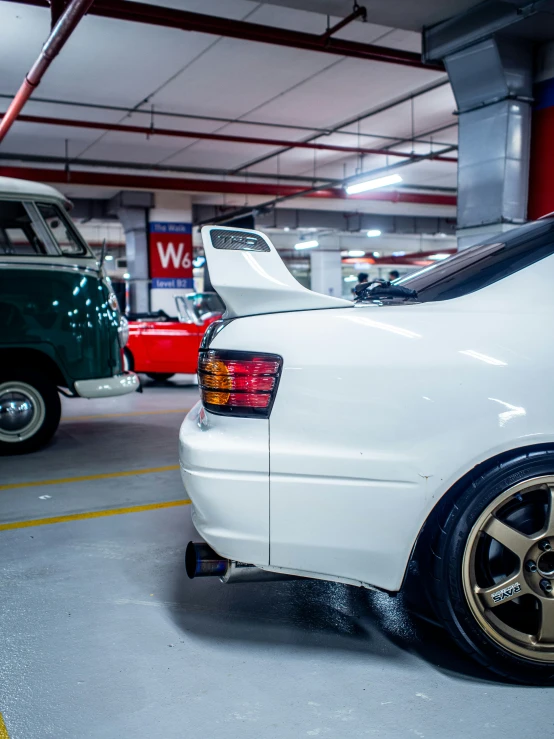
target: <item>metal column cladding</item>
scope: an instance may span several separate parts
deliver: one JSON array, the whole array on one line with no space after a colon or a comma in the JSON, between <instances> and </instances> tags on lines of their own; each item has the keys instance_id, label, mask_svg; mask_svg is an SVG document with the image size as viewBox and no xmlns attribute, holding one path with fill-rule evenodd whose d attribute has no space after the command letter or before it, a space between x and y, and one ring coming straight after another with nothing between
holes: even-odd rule
<instances>
[{"instance_id":1,"label":"metal column cladding","mask_svg":"<svg viewBox=\"0 0 554 739\"><path fill-rule=\"evenodd\" d=\"M530 157L533 51L537 44L553 38L554 26L551 1L541 2L484 0L465 11L424 30L423 38L424 60L429 61L444 60L458 105L459 130L458 225L469 239L481 232L501 231L526 220Z\"/></svg>"},{"instance_id":2,"label":"metal column cladding","mask_svg":"<svg viewBox=\"0 0 554 739\"><path fill-rule=\"evenodd\" d=\"M489 38L445 57L445 62L458 106L459 118L458 217L458 228L469 228L492 224L519 223L526 221L528 188L532 82L531 49L513 39Z\"/></svg>"}]
</instances>

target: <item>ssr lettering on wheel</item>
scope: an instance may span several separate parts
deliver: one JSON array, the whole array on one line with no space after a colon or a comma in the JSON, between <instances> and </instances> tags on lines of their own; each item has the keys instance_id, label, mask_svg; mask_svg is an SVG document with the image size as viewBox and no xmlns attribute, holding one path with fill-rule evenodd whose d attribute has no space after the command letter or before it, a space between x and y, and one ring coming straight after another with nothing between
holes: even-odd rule
<instances>
[{"instance_id":1,"label":"ssr lettering on wheel","mask_svg":"<svg viewBox=\"0 0 554 739\"><path fill-rule=\"evenodd\" d=\"M444 505L439 517L439 528L433 547L432 595L437 612L460 645L493 671L529 683L545 684L554 682L554 450L539 450L518 456L497 465L470 484L452 506Z\"/></svg>"}]
</instances>

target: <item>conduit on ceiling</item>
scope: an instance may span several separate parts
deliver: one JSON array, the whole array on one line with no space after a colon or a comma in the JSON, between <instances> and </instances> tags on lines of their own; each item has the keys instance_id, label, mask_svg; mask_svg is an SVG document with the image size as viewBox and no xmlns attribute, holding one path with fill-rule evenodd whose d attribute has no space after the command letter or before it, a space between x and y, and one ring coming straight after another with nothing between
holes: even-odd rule
<instances>
[{"instance_id":1,"label":"conduit on ceiling","mask_svg":"<svg viewBox=\"0 0 554 739\"><path fill-rule=\"evenodd\" d=\"M456 206L456 197L451 195L398 191L376 191L347 196L343 188L328 188L306 193L305 188L275 183L245 182L202 179L189 179L115 173L96 172L79 170L50 169L0 166L0 176L52 183L111 187L123 189L165 190L187 192L202 192L287 197L296 196L323 199L341 199L391 202L448 206Z\"/></svg>"},{"instance_id":2,"label":"conduit on ceiling","mask_svg":"<svg viewBox=\"0 0 554 739\"><path fill-rule=\"evenodd\" d=\"M312 142L292 141L270 138L263 138L226 134L195 131L184 131L176 129L137 126L126 124L119 124L31 115L19 115L18 122L69 127L135 134L149 137L154 135L192 139L222 141L244 144L270 146L339 152L347 154L380 155L414 160L419 161L418 155L386 149L332 145ZM457 158L444 156L438 151L436 155L430 154L428 158L444 162L457 163ZM0 113L0 119L4 118Z\"/></svg>"}]
</instances>

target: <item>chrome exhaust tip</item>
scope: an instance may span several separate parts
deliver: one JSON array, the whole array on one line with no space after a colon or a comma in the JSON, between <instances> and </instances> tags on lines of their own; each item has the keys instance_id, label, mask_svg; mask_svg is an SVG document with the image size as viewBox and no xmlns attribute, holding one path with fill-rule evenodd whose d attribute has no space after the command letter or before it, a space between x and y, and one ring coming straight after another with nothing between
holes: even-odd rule
<instances>
[{"instance_id":1,"label":"chrome exhaust tip","mask_svg":"<svg viewBox=\"0 0 554 739\"><path fill-rule=\"evenodd\" d=\"M252 582L263 582L302 579L295 576L277 572L267 571L251 564L238 562L221 557L205 542L191 542L187 546L185 557L185 567L188 577L192 579L199 577L218 576L223 583Z\"/></svg>"},{"instance_id":2,"label":"chrome exhaust tip","mask_svg":"<svg viewBox=\"0 0 554 739\"><path fill-rule=\"evenodd\" d=\"M209 545L204 542L196 543L191 541L187 546L185 557L185 567L187 574L190 579L197 577L218 576L223 577L226 573L230 564L229 560L220 557Z\"/></svg>"}]
</instances>

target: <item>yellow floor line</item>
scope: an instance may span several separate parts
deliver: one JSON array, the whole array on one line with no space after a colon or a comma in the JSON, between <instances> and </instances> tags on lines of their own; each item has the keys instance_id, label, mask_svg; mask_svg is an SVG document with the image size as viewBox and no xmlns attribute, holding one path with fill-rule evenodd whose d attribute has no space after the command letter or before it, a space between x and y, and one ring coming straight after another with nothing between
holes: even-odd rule
<instances>
[{"instance_id":1,"label":"yellow floor line","mask_svg":"<svg viewBox=\"0 0 554 739\"><path fill-rule=\"evenodd\" d=\"M9 739L9 737L3 718L1 712L0 714L0 739Z\"/></svg>"},{"instance_id":2,"label":"yellow floor line","mask_svg":"<svg viewBox=\"0 0 554 739\"><path fill-rule=\"evenodd\" d=\"M41 526L73 521L98 518L103 517L126 514L162 509L187 505L192 502L188 499L180 500L122 508L111 509L39 519L35 519L4 524L0 524L0 531L4 531L32 527ZM0 739L4 739L7 734L2 734L2 722L0 713Z\"/></svg>"},{"instance_id":3,"label":"yellow floor line","mask_svg":"<svg viewBox=\"0 0 554 739\"><path fill-rule=\"evenodd\" d=\"M149 411L140 411L119 413L107 414L98 414L79 416L68 416L63 418L61 422L65 423L75 421L81 421L103 419L110 418L149 415L155 415L175 413L188 413L191 408L181 408L179 409Z\"/></svg>"},{"instance_id":4,"label":"yellow floor line","mask_svg":"<svg viewBox=\"0 0 554 739\"><path fill-rule=\"evenodd\" d=\"M161 467L114 472L55 479L4 484L0 485L0 490L6 490L30 487L53 485L72 483L113 478L124 477L173 471L179 470L179 465L170 465Z\"/></svg>"}]
</instances>

